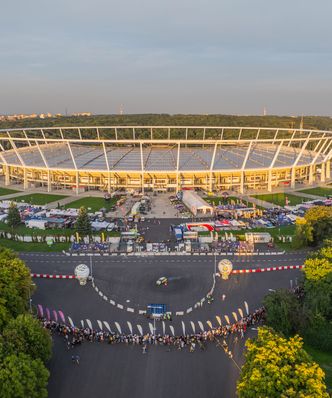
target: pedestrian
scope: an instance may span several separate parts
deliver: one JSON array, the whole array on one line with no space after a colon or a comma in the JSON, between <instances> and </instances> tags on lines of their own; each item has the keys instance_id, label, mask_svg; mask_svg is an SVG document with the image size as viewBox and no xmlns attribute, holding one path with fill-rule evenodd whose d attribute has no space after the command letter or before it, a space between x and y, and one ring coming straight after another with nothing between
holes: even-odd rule
<instances>
[{"instance_id":1,"label":"pedestrian","mask_svg":"<svg viewBox=\"0 0 332 398\"><path fill-rule=\"evenodd\" d=\"M226 295L224 293L222 296L222 301L225 301Z\"/></svg>"},{"instance_id":2,"label":"pedestrian","mask_svg":"<svg viewBox=\"0 0 332 398\"><path fill-rule=\"evenodd\" d=\"M73 355L71 356L72 362L73 364L77 363L75 364L79 365L80 357L77 355Z\"/></svg>"},{"instance_id":3,"label":"pedestrian","mask_svg":"<svg viewBox=\"0 0 332 398\"><path fill-rule=\"evenodd\" d=\"M147 353L147 346L145 343L142 347L142 353L145 354Z\"/></svg>"}]
</instances>

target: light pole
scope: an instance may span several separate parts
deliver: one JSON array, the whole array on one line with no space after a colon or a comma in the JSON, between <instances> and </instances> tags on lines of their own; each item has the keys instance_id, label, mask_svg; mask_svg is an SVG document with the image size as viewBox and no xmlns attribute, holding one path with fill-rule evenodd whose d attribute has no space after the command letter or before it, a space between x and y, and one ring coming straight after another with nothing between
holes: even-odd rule
<instances>
[{"instance_id":1,"label":"light pole","mask_svg":"<svg viewBox=\"0 0 332 398\"><path fill-rule=\"evenodd\" d=\"M32 281L30 285L28 285L29 299L29 308L31 315L32 313L32 304L31 291L31 287L36 285Z\"/></svg>"},{"instance_id":2,"label":"light pole","mask_svg":"<svg viewBox=\"0 0 332 398\"><path fill-rule=\"evenodd\" d=\"M92 268L93 270L92 265L93 265L92 262L92 256L90 256L90 272L91 280L93 280L93 275Z\"/></svg>"}]
</instances>

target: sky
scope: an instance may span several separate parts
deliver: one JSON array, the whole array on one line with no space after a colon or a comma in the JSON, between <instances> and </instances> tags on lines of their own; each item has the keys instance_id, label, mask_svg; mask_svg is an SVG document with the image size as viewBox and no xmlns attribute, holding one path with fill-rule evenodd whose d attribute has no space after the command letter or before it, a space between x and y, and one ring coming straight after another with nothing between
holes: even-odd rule
<instances>
[{"instance_id":1,"label":"sky","mask_svg":"<svg viewBox=\"0 0 332 398\"><path fill-rule=\"evenodd\" d=\"M247 114L260 115L265 106L268 114L291 115L332 115L332 0L280 0L276 1L258 0L117 0L9 0L1 2L0 25L0 114L25 113L68 113L89 111L96 114L117 114L122 103L125 113L152 113Z\"/></svg>"}]
</instances>

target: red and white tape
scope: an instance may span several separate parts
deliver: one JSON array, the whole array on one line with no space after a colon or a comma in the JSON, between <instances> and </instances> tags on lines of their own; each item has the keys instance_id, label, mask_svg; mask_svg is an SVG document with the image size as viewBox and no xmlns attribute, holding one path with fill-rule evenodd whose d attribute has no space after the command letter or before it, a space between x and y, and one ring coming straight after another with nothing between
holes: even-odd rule
<instances>
[{"instance_id":1,"label":"red and white tape","mask_svg":"<svg viewBox=\"0 0 332 398\"><path fill-rule=\"evenodd\" d=\"M274 271L287 270L300 269L304 268L304 265L291 265L289 266L281 266L275 267L259 268L247 269L233 270L231 274L255 273L266 272ZM34 278L58 279L76 279L76 275L63 275L45 274L31 273L31 277Z\"/></svg>"},{"instance_id":2,"label":"red and white tape","mask_svg":"<svg viewBox=\"0 0 332 398\"><path fill-rule=\"evenodd\" d=\"M260 268L246 269L234 270L233 269L232 274L253 273L265 272L276 271L285 270L300 269L304 268L304 265L291 265L289 266L280 266L274 267Z\"/></svg>"},{"instance_id":3,"label":"red and white tape","mask_svg":"<svg viewBox=\"0 0 332 398\"><path fill-rule=\"evenodd\" d=\"M34 278L38 278L55 279L74 279L77 277L74 275L63 275L45 274L31 273L31 277Z\"/></svg>"}]
</instances>

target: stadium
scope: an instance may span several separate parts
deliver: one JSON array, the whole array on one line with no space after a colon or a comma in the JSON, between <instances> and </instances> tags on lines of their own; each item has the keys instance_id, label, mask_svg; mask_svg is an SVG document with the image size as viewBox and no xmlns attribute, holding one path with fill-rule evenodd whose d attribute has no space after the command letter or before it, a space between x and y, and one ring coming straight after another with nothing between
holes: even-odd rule
<instances>
[{"instance_id":1,"label":"stadium","mask_svg":"<svg viewBox=\"0 0 332 398\"><path fill-rule=\"evenodd\" d=\"M331 178L332 132L327 131L298 129L245 127L177 126L91 126L86 127L53 127L0 130L0 154L1 176L6 185L15 184L22 184L24 189L43 187L49 191L66 188L79 192L89 190L96 190L112 192L121 189L132 189L140 191L165 191L176 192L182 189L202 189L210 192L215 191L233 190L242 193L252 190L272 191L276 187L284 186L295 187L297 183L311 185L317 182L325 182Z\"/></svg>"}]
</instances>

